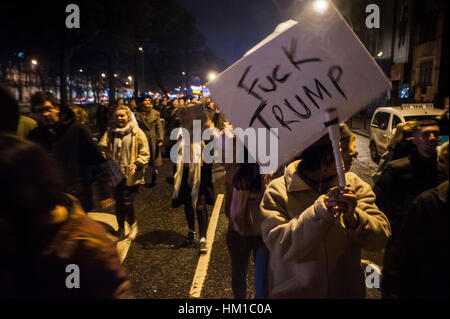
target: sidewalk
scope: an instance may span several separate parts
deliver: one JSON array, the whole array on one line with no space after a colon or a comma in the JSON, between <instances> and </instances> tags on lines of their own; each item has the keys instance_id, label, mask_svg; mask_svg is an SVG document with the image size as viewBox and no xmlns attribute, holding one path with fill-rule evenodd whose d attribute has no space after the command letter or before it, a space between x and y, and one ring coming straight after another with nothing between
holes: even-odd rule
<instances>
[{"instance_id":1,"label":"sidewalk","mask_svg":"<svg viewBox=\"0 0 450 319\"><path fill-rule=\"evenodd\" d=\"M370 137L370 119L363 117L358 116L354 116L347 121L349 128L356 134L361 135L366 137Z\"/></svg>"}]
</instances>

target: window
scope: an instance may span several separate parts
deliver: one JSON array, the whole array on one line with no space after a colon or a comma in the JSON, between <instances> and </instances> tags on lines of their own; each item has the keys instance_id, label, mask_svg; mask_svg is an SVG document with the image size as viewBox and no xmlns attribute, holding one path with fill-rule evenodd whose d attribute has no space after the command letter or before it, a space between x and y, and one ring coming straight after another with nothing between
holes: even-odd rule
<instances>
[{"instance_id":1,"label":"window","mask_svg":"<svg viewBox=\"0 0 450 319\"><path fill-rule=\"evenodd\" d=\"M418 85L421 86L427 86L432 85L433 64L433 60L425 60L420 62L419 77Z\"/></svg>"},{"instance_id":2,"label":"window","mask_svg":"<svg viewBox=\"0 0 450 319\"><path fill-rule=\"evenodd\" d=\"M436 119L436 115L418 115L414 116L405 116L405 121L417 121L430 120L434 120Z\"/></svg>"},{"instance_id":3,"label":"window","mask_svg":"<svg viewBox=\"0 0 450 319\"><path fill-rule=\"evenodd\" d=\"M372 122L372 126L373 126L380 129L385 130L387 129L390 116L390 114L385 112L378 112L375 116Z\"/></svg>"},{"instance_id":4,"label":"window","mask_svg":"<svg viewBox=\"0 0 450 319\"><path fill-rule=\"evenodd\" d=\"M391 129L391 131L395 129L398 124L402 122L401 121L399 117L395 115L393 115L393 119Z\"/></svg>"}]
</instances>

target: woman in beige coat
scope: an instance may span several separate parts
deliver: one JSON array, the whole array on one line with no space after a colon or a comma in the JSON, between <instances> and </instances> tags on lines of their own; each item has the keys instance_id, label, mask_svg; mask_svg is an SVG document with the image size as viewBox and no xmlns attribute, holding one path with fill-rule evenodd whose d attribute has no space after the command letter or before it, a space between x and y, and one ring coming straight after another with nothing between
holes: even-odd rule
<instances>
[{"instance_id":1,"label":"woman in beige coat","mask_svg":"<svg viewBox=\"0 0 450 319\"><path fill-rule=\"evenodd\" d=\"M346 189L335 187L338 183L335 163L330 141L327 135L304 151L301 160L293 162L286 168L283 176L272 181L265 192L261 205L262 219L261 227L263 239L270 252L268 281L269 298L365 298L365 285L364 274L360 264L361 248L368 250L379 250L384 247L391 234L390 226L387 218L374 204L375 196L370 186L353 173L346 173ZM341 126L341 140L342 154L346 170L350 168L352 158L356 155L353 138L347 127Z\"/></svg>"},{"instance_id":2,"label":"woman in beige coat","mask_svg":"<svg viewBox=\"0 0 450 319\"><path fill-rule=\"evenodd\" d=\"M115 112L115 122L113 126L108 129L103 136L99 144L105 157L108 157L114 161L120 169L125 178L115 187L114 194L116 205L116 213L118 224L118 235L119 239L123 239L125 235L124 228L125 218L128 217L128 221L131 226L130 238L134 239L137 234L137 224L135 220L135 216L133 204L133 197L139 189L139 185L144 184L144 171L150 157L148 142L144 133L138 126L135 118L130 109L125 106L119 106Z\"/></svg>"}]
</instances>

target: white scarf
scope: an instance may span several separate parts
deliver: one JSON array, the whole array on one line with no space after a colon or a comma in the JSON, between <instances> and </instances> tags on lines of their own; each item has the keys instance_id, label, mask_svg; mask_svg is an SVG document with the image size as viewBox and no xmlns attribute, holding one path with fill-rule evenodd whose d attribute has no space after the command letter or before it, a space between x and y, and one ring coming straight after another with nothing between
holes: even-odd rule
<instances>
[{"instance_id":1,"label":"white scarf","mask_svg":"<svg viewBox=\"0 0 450 319\"><path fill-rule=\"evenodd\" d=\"M113 152L112 156L114 161L119 165L123 174L127 175L128 166L134 163L130 163L131 155L130 157L131 151L131 133L134 127L134 124L131 120L125 127L121 128L116 128L112 130L113 136Z\"/></svg>"}]
</instances>

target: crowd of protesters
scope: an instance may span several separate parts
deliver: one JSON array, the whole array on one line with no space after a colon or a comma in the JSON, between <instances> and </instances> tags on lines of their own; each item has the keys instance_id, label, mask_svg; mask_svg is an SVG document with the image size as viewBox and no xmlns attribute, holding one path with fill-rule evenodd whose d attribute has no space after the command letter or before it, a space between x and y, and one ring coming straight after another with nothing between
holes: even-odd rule
<instances>
[{"instance_id":1,"label":"crowd of protesters","mask_svg":"<svg viewBox=\"0 0 450 319\"><path fill-rule=\"evenodd\" d=\"M229 222L227 241L231 264L231 286L235 298L247 298L247 279L250 257L254 262L255 298L365 298L365 271L361 266L361 250L385 251L382 281L383 298L448 297L448 273L434 270L448 268L448 142L438 148L441 119L400 123L374 177L374 188L349 170L356 155L356 137L343 122L339 125L341 151L345 169L346 187L339 187L331 140L327 134L303 151L297 159L271 175L262 175L244 146L244 162L225 163L225 213ZM81 108L64 108L52 93L38 91L31 99L32 117L20 115L17 103L7 89L0 87L0 100L5 116L0 119L0 168L2 207L0 218L0 238L6 257L0 261L0 298L130 298L130 286L126 270L121 264L116 247L118 241L136 238L139 230L133 200L140 191L158 186L158 170L174 144L181 141L190 149L203 150L207 141L184 141L181 133L176 141L170 139L171 132L181 125L180 111L190 107L203 109L202 127L217 128L222 138L231 138L235 159L237 141L221 111L210 98L156 99L145 97L138 102L120 100L112 108L102 101L96 109L94 133L87 128L87 113ZM213 204L215 197L212 179L213 163L184 161L183 147L179 147L177 163L172 163L173 183L172 208L183 205L187 226L186 245L194 244L197 231L200 254L207 251L208 206ZM118 226L115 243L104 228L85 214L95 207L114 206ZM89 280L82 290L70 290L57 284L68 275L63 268L68 264L82 265Z\"/></svg>"}]
</instances>

